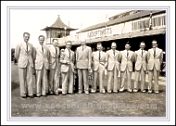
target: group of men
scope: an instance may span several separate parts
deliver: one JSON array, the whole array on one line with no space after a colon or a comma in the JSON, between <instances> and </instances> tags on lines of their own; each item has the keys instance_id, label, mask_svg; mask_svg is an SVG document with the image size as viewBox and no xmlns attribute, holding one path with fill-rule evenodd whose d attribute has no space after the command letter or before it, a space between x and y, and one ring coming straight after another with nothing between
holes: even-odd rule
<instances>
[{"instance_id":1,"label":"group of men","mask_svg":"<svg viewBox=\"0 0 176 126\"><path fill-rule=\"evenodd\" d=\"M88 94L97 92L99 86L99 92L102 93L108 92L109 93L113 92L115 93L119 92L123 92L126 88L128 92L138 92L139 88L142 92L155 93L159 93L158 76L159 78L160 69L163 57L163 51L157 47L157 41L155 40L152 41L152 48L148 50L149 51L144 50L145 46L145 42L140 42L140 49L134 52L130 50L131 47L129 43L126 43L125 50L121 51L116 50L117 46L115 42L112 42L111 49L106 52L104 51L101 43L97 43L97 51L92 52L92 48L86 45L85 41L81 41L81 46L77 47L76 51L74 52L71 50L72 42L67 40L65 49L59 49L57 39L52 39L52 44L47 46L44 44L45 38L42 34L38 38L39 42L39 46L35 48L29 43L28 43L30 36L29 32L24 32L23 37L24 41L16 47L15 56L18 61L19 72L20 88L20 96L24 98L28 96L33 97L35 93L34 92L33 87L36 86L36 97L45 96L48 94L55 94L57 95L60 91L63 94L70 94L74 93L74 74L78 73L78 93L83 93ZM132 74L133 70L133 63L135 63L135 75L134 86L132 86L131 79ZM93 82L91 85L91 89L88 82L88 78L89 74L93 75ZM147 90L145 89L146 75L148 71L148 84ZM33 75L35 74L36 79L33 82ZM107 85L105 82L105 76L107 76ZM61 82L61 88L58 86ZM140 88L138 83L140 80ZM154 77L154 84L152 82Z\"/></svg>"}]
</instances>

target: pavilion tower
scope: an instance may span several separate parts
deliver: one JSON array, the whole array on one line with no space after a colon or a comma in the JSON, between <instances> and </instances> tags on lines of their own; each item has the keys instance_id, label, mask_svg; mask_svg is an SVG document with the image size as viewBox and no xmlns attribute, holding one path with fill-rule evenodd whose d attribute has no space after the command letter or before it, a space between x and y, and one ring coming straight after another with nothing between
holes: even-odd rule
<instances>
[{"instance_id":1,"label":"pavilion tower","mask_svg":"<svg viewBox=\"0 0 176 126\"><path fill-rule=\"evenodd\" d=\"M47 43L50 44L51 44L51 40L54 38L60 38L70 35L70 31L77 30L75 29L70 27L63 23L63 22L60 17L60 16L59 14L56 20L52 25L48 27L48 26L43 29L42 30L46 31Z\"/></svg>"}]
</instances>

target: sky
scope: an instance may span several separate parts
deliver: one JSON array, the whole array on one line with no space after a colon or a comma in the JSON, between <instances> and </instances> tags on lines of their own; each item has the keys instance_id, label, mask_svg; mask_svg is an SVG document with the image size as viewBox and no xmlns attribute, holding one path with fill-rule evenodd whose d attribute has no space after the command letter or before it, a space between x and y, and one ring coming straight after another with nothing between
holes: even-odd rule
<instances>
[{"instance_id":1,"label":"sky","mask_svg":"<svg viewBox=\"0 0 176 126\"><path fill-rule=\"evenodd\" d=\"M129 10L121 9L122 10L115 9L109 10L111 9L106 10L104 9L98 10L88 9L90 10L82 9L72 9L74 10L68 9L12 9L10 12L10 38L11 48L15 48L18 43L23 42L23 32L28 32L31 34L29 42L33 44L35 47L38 43L38 36L42 34L46 36L46 35L45 31L40 30L46 27L46 26L50 26L54 23L58 16L59 14L61 19L66 25L67 25L73 28L82 29L95 24L103 22L108 20L108 18L115 15ZM76 31L71 33L71 34L75 34Z\"/></svg>"}]
</instances>

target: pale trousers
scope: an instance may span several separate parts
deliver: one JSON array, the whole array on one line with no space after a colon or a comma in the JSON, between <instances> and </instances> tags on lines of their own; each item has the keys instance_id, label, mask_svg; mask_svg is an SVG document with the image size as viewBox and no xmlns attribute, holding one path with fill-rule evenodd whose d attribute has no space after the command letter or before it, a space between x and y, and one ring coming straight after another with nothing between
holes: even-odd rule
<instances>
[{"instance_id":1,"label":"pale trousers","mask_svg":"<svg viewBox=\"0 0 176 126\"><path fill-rule=\"evenodd\" d=\"M135 74L135 78L134 85L134 89L139 89L138 84L139 80L141 83L140 85L141 91L143 91L145 87L144 88L145 84L145 76L146 78L145 72L142 66L141 70L137 71L136 69ZM141 78L141 79L140 80L140 78Z\"/></svg>"},{"instance_id":2,"label":"pale trousers","mask_svg":"<svg viewBox=\"0 0 176 126\"><path fill-rule=\"evenodd\" d=\"M50 69L49 76L49 91L52 92L56 93L58 88L59 88L60 79L59 75L60 77L59 72L59 67L58 69L57 65L55 69Z\"/></svg>"},{"instance_id":3,"label":"pale trousers","mask_svg":"<svg viewBox=\"0 0 176 126\"><path fill-rule=\"evenodd\" d=\"M119 88L120 84L120 82L118 77L118 73L119 73L115 65L112 71L108 71L108 79L107 92L111 92L113 89L113 92L117 92Z\"/></svg>"},{"instance_id":4,"label":"pale trousers","mask_svg":"<svg viewBox=\"0 0 176 126\"><path fill-rule=\"evenodd\" d=\"M148 80L149 80L148 86L148 90L152 90L153 86L152 88L152 81L154 76L154 91L159 91L159 87L158 80L160 72L156 70L155 66L153 70L149 70Z\"/></svg>"},{"instance_id":5,"label":"pale trousers","mask_svg":"<svg viewBox=\"0 0 176 126\"><path fill-rule=\"evenodd\" d=\"M37 92L37 96L46 95L48 92L48 82L47 69L45 69L44 67L40 70L36 70L36 82L37 80L36 86Z\"/></svg>"},{"instance_id":6,"label":"pale trousers","mask_svg":"<svg viewBox=\"0 0 176 126\"><path fill-rule=\"evenodd\" d=\"M49 90L50 92L54 92L54 87L55 79L55 75L56 69L50 69L49 76Z\"/></svg>"},{"instance_id":7,"label":"pale trousers","mask_svg":"<svg viewBox=\"0 0 176 126\"><path fill-rule=\"evenodd\" d=\"M100 65L99 66L99 67L97 71L94 71L94 75L93 88L92 89L96 91L97 89L97 81L99 83L99 87L100 91L101 92L105 90L103 81L104 79L104 70L105 70L104 66Z\"/></svg>"},{"instance_id":8,"label":"pale trousers","mask_svg":"<svg viewBox=\"0 0 176 126\"><path fill-rule=\"evenodd\" d=\"M70 67L69 70L69 71L65 73L62 72L61 75L62 73L62 94L64 94L71 93L69 94L73 93L73 78L74 80L73 76L74 78L73 73Z\"/></svg>"},{"instance_id":9,"label":"pale trousers","mask_svg":"<svg viewBox=\"0 0 176 126\"><path fill-rule=\"evenodd\" d=\"M83 89L83 85L84 87L84 91L88 91L89 90L88 79L88 69L78 69L78 82L79 80L78 89L81 93Z\"/></svg>"},{"instance_id":10,"label":"pale trousers","mask_svg":"<svg viewBox=\"0 0 176 126\"><path fill-rule=\"evenodd\" d=\"M56 69L54 77L54 92L57 93L57 91L60 85L60 69L58 65L56 68Z\"/></svg>"},{"instance_id":11,"label":"pale trousers","mask_svg":"<svg viewBox=\"0 0 176 126\"><path fill-rule=\"evenodd\" d=\"M131 76L132 72L127 69L129 68L126 68L126 70L122 72L121 73L122 77L121 80L122 78L121 84L121 88L125 88L125 83L127 78L127 89L131 89Z\"/></svg>"},{"instance_id":12,"label":"pale trousers","mask_svg":"<svg viewBox=\"0 0 176 126\"><path fill-rule=\"evenodd\" d=\"M19 74L20 88L20 96L28 96L26 95L31 96L33 96L34 93L33 90L34 85L33 80L33 72L32 68L33 69L30 65L29 62L26 68L19 68Z\"/></svg>"}]
</instances>

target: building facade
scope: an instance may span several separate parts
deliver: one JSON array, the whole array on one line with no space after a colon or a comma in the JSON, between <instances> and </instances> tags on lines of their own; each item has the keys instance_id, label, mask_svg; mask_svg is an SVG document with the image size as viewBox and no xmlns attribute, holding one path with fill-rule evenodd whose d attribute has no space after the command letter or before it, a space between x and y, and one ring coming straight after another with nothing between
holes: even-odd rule
<instances>
[{"instance_id":1,"label":"building facade","mask_svg":"<svg viewBox=\"0 0 176 126\"><path fill-rule=\"evenodd\" d=\"M82 41L86 41L87 44L93 47L98 42L102 42L105 47L105 51L106 50L111 47L110 46L110 42L115 41L116 42L119 50L121 50L124 48L124 44L129 40L132 45L132 50L135 50L139 47L133 45L139 45L140 41L145 41L147 46L146 49L150 48L152 39L156 39L159 43L159 47L163 49L165 52L165 44L166 38L165 40L166 30L166 11L164 10L134 10L126 12L114 16L109 18L108 22L103 22L89 27L81 30L74 35L60 38L58 38L60 47L65 46L65 41L70 39L73 43L73 48L79 45L81 40Z\"/></svg>"}]
</instances>

